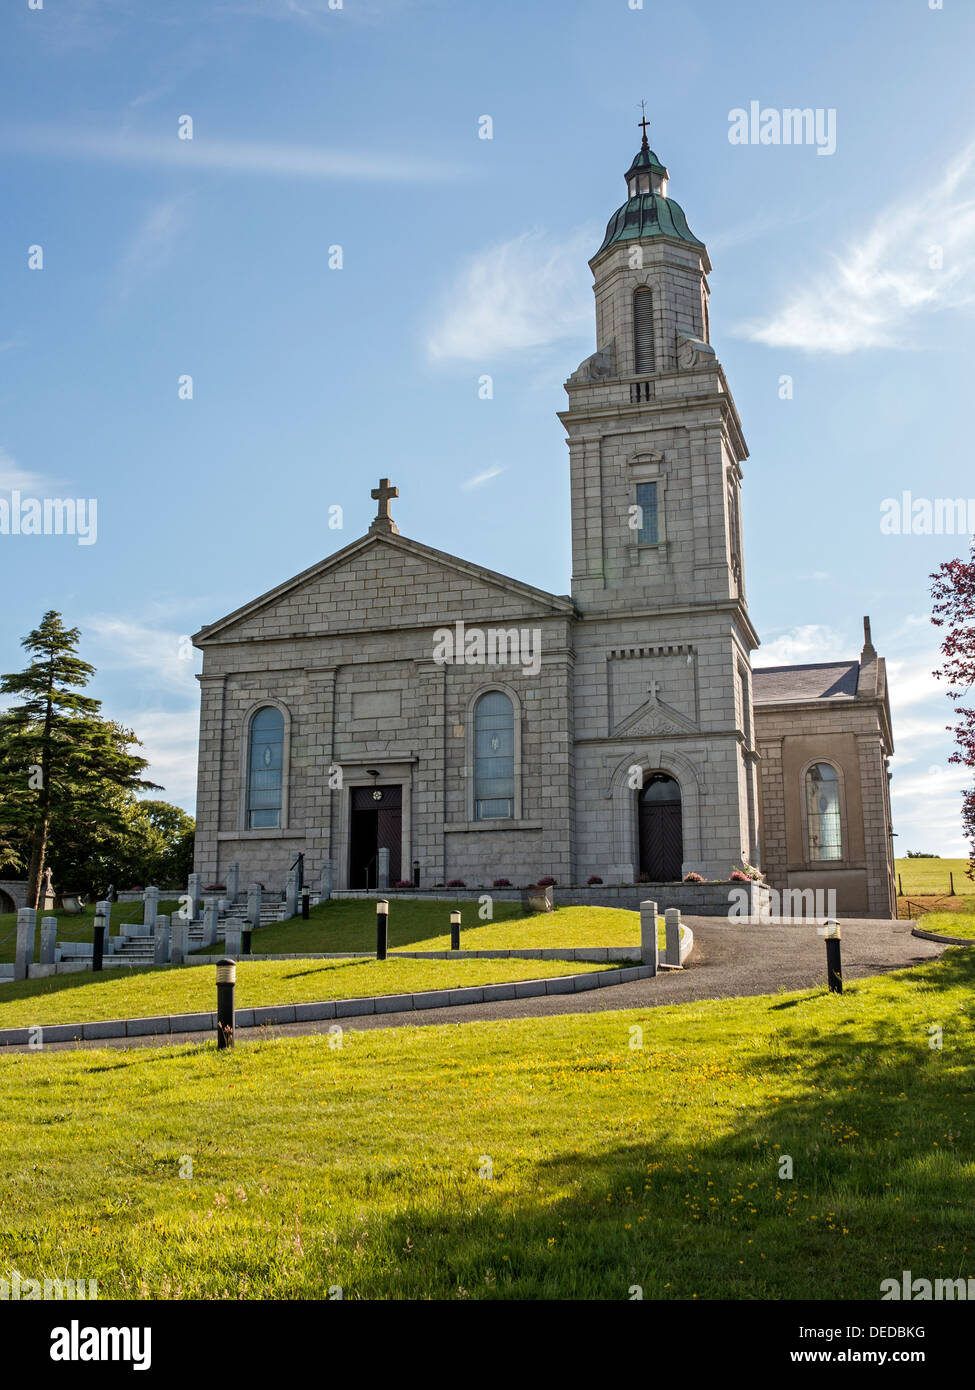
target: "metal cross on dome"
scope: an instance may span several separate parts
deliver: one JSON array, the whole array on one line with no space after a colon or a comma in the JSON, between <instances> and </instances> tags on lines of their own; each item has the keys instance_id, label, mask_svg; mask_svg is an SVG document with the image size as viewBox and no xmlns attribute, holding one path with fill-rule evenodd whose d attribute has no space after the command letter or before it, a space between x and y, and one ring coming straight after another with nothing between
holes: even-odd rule
<instances>
[{"instance_id":1,"label":"metal cross on dome","mask_svg":"<svg viewBox=\"0 0 975 1390\"><path fill-rule=\"evenodd\" d=\"M645 147L648 144L647 129L650 123L647 119L645 112L646 106L645 101L641 101L642 120L638 124L642 129L642 143Z\"/></svg>"}]
</instances>

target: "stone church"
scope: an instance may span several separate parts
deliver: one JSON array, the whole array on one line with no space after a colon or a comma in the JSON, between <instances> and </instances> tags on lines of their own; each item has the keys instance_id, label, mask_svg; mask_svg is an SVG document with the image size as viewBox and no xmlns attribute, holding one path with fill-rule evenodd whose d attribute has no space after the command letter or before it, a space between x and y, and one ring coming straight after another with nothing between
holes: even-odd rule
<instances>
[{"instance_id":1,"label":"stone church","mask_svg":"<svg viewBox=\"0 0 975 1390\"><path fill-rule=\"evenodd\" d=\"M380 849L389 850L390 883L490 885L499 878L518 886L548 875L561 884L672 882L691 872L720 880L744 863L762 867L776 889L836 888L838 910L848 915L896 916L887 763L893 750L885 671L867 630L859 659L762 670L751 664L758 641L747 607L740 494L747 450L734 400L709 338L709 254L668 192L668 173L647 143L643 142L626 175L626 194L593 258L597 350L565 382L572 525L572 594L554 595L399 534L391 512L397 490L384 478L372 492L378 512L366 535L194 635L203 665L196 852L204 883L224 879L229 862L239 862L241 880L279 889L299 852L308 882L329 867L336 888L376 888Z\"/></svg>"}]
</instances>

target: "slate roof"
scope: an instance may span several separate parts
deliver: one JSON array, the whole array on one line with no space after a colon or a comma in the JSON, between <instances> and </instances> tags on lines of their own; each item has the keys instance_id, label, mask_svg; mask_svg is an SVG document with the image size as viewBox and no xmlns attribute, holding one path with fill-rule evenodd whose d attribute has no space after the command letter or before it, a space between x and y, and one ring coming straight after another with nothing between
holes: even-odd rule
<instances>
[{"instance_id":1,"label":"slate roof","mask_svg":"<svg viewBox=\"0 0 975 1390\"><path fill-rule=\"evenodd\" d=\"M856 699L860 667L858 660L754 669L753 674L753 701L756 705L796 701Z\"/></svg>"}]
</instances>

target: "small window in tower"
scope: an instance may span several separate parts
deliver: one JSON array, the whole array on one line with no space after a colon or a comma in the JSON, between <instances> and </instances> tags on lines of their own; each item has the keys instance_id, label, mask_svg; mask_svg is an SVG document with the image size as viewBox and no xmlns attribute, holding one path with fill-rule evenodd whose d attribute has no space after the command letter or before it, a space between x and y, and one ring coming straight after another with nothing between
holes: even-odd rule
<instances>
[{"instance_id":1,"label":"small window in tower","mask_svg":"<svg viewBox=\"0 0 975 1390\"><path fill-rule=\"evenodd\" d=\"M633 304L635 370L637 374L653 372L655 365L653 323L653 294L647 287L640 287L634 293Z\"/></svg>"},{"instance_id":2,"label":"small window in tower","mask_svg":"<svg viewBox=\"0 0 975 1390\"><path fill-rule=\"evenodd\" d=\"M657 484L653 482L637 484L636 490L637 504L640 510L638 516L640 526L637 533L638 543L645 545L657 545L659 538Z\"/></svg>"}]
</instances>

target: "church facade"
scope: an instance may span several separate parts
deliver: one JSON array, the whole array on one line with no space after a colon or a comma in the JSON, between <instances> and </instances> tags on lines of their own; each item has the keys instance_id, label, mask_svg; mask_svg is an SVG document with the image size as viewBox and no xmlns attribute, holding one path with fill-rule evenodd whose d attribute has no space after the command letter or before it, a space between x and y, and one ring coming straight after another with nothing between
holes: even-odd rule
<instances>
[{"instance_id":1,"label":"church facade","mask_svg":"<svg viewBox=\"0 0 975 1390\"><path fill-rule=\"evenodd\" d=\"M883 661L871 649L832 680L808 676L814 668L780 668L769 681L751 663L758 642L746 602L740 492L747 451L735 404L710 341L707 251L667 192L668 176L645 137L626 176L627 194L593 260L597 349L566 381L572 524L572 594L553 595L400 535L390 510L397 490L380 480L377 516L365 536L196 634L203 665L196 852L204 882L222 881L230 862L240 863L241 880L278 888L299 852L309 880L329 864L335 887L376 887L380 849L389 851L391 883L490 885L500 878L518 886L548 875L561 884L670 882L692 873L724 879L735 866L768 864L773 887L837 887L840 912L891 916L893 874L887 764L892 748Z\"/></svg>"}]
</instances>

